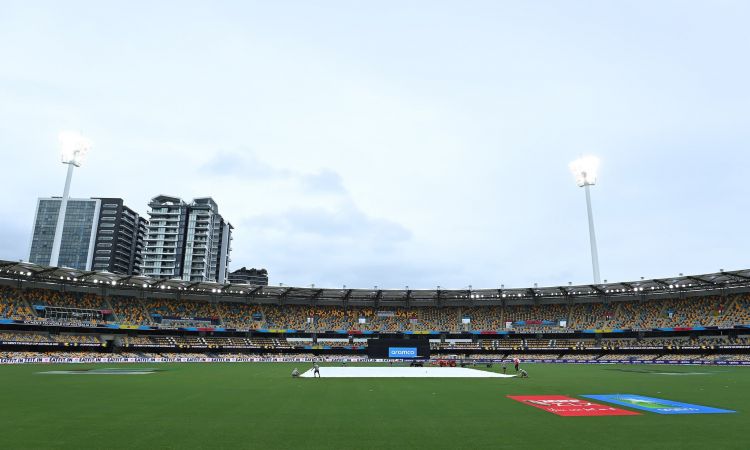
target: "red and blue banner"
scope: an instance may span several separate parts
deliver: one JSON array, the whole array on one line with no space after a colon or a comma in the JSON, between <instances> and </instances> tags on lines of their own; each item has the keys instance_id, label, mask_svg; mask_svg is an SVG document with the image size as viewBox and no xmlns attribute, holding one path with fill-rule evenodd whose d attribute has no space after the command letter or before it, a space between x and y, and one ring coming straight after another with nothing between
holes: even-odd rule
<instances>
[{"instance_id":1,"label":"red and blue banner","mask_svg":"<svg viewBox=\"0 0 750 450\"><path fill-rule=\"evenodd\" d=\"M561 416L625 416L640 415L640 413L591 402L587 400L577 399L560 395L535 395L531 396L506 396L514 400L552 413Z\"/></svg>"},{"instance_id":2,"label":"red and blue banner","mask_svg":"<svg viewBox=\"0 0 750 450\"><path fill-rule=\"evenodd\" d=\"M649 397L631 394L611 394L607 395L584 395L583 397L589 398L632 408L661 414L673 415L676 414L710 414L733 413L737 411L716 408Z\"/></svg>"}]
</instances>

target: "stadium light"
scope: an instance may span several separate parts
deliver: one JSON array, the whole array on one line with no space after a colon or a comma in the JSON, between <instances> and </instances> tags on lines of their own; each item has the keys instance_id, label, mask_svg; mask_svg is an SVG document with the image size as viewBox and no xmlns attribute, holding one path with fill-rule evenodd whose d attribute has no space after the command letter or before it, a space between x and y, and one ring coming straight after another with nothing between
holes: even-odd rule
<instances>
[{"instance_id":1,"label":"stadium light","mask_svg":"<svg viewBox=\"0 0 750 450\"><path fill-rule=\"evenodd\" d=\"M591 202L590 187L596 184L600 162L599 158L595 156L584 156L570 163L569 167L575 178L578 186L584 188L586 197L588 219L591 254L594 281L595 285L600 283L600 275L598 254Z\"/></svg>"},{"instance_id":2,"label":"stadium light","mask_svg":"<svg viewBox=\"0 0 750 450\"><path fill-rule=\"evenodd\" d=\"M79 168L84 161L91 146L90 140L80 134L80 133L72 131L64 131L59 134L58 138L61 149L61 162L65 164L71 164Z\"/></svg>"},{"instance_id":3,"label":"stadium light","mask_svg":"<svg viewBox=\"0 0 750 450\"><path fill-rule=\"evenodd\" d=\"M60 249L63 229L73 171L73 167L80 167L84 160L91 146L91 142L79 133L72 131L64 131L59 134L58 138L61 150L61 162L68 165L65 185L58 215L50 258L50 266L54 267L58 267Z\"/></svg>"}]
</instances>

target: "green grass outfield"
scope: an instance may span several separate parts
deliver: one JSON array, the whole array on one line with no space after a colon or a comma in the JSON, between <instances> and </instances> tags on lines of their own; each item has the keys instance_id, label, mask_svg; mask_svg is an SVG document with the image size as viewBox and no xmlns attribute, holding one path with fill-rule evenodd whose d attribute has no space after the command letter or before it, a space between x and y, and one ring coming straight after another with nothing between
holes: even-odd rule
<instances>
[{"instance_id":1,"label":"green grass outfield","mask_svg":"<svg viewBox=\"0 0 750 450\"><path fill-rule=\"evenodd\" d=\"M18 365L0 367L0 445L3 449L36 448L272 448L315 449L513 448L520 449L557 448L681 448L749 448L750 444L750 368L735 367L624 365L526 365L530 379L481 378L477 379L292 379L289 374L294 366L307 371L309 363L241 363L183 364ZM645 412L639 416L601 417L562 417L507 399L505 395L570 395L628 393L735 410L735 414L661 415ZM107 367L163 369L148 375L39 375L43 371ZM707 375L660 375L651 372L707 372Z\"/></svg>"}]
</instances>

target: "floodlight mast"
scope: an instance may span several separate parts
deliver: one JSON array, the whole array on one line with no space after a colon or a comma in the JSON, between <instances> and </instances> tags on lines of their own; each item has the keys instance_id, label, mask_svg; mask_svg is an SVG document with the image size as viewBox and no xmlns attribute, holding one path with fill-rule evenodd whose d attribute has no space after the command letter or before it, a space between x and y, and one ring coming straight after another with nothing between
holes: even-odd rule
<instances>
[{"instance_id":1,"label":"floodlight mast","mask_svg":"<svg viewBox=\"0 0 750 450\"><path fill-rule=\"evenodd\" d=\"M599 158L593 156L585 156L575 161L571 162L569 166L574 176L579 187L584 187L586 198L588 220L591 255L594 281L595 285L600 283L600 275L598 254L590 191L590 186L596 185L598 168L600 163Z\"/></svg>"},{"instance_id":2,"label":"floodlight mast","mask_svg":"<svg viewBox=\"0 0 750 450\"><path fill-rule=\"evenodd\" d=\"M56 224L49 265L53 267L57 267L59 263L59 256L67 206L74 167L80 167L91 146L90 141L77 132L65 131L60 133L58 137L61 149L61 162L68 165L66 179Z\"/></svg>"}]
</instances>

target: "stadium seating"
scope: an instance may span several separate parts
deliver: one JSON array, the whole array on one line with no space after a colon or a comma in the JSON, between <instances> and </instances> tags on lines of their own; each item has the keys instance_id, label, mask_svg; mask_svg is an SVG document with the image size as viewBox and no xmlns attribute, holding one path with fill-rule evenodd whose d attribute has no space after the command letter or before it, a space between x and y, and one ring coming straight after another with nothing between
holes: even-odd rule
<instances>
[{"instance_id":1,"label":"stadium seating","mask_svg":"<svg viewBox=\"0 0 750 450\"><path fill-rule=\"evenodd\" d=\"M28 320L33 319L34 315L32 312L30 307L18 290L16 289L5 287L0 287L0 317L9 319L24 320Z\"/></svg>"},{"instance_id":2,"label":"stadium seating","mask_svg":"<svg viewBox=\"0 0 750 450\"><path fill-rule=\"evenodd\" d=\"M258 354L297 351L339 353L365 353L367 332L406 333L438 332L431 335L430 349L437 357L509 359L523 354L527 358L555 358L585 361L618 361L630 359L661 361L745 362L745 356L719 350L723 348L750 347L750 335L734 325L750 325L750 293L722 296L668 297L622 301L542 304L525 304L425 307L250 304L246 302L187 300L151 295L139 298L59 291L52 289L20 289L3 285L0 289L0 318L5 321L0 334L0 350L20 354L36 347L69 347L74 354L90 347L93 355L110 343L123 354L191 353L195 355ZM113 312L88 318L68 319L46 315L52 307ZM708 335L670 332L673 328L692 329L698 327L714 327ZM115 337L102 338L102 330L93 326L116 329ZM242 331L238 333L212 333L215 327ZM642 331L646 333L607 333L608 329ZM20 326L28 326L37 331L16 331ZM159 328L161 334L150 334L152 328ZM567 321L567 328L560 328L559 321ZM192 334L181 329L195 327ZM576 330L587 330L587 333L571 334ZM295 330L283 335L277 330ZM247 332L263 328L264 333ZM444 331L453 335L436 336ZM497 334L498 329L512 334Z\"/></svg>"},{"instance_id":3,"label":"stadium seating","mask_svg":"<svg viewBox=\"0 0 750 450\"><path fill-rule=\"evenodd\" d=\"M570 305L554 304L491 306L402 308L398 307L346 307L299 305L256 305L227 302L211 303L200 301L154 298L141 299L128 297L73 293L42 289L22 290L0 286L0 318L19 320L45 320L34 313L33 306L55 306L95 310L114 310L114 315L108 317L110 321L130 325L152 325L159 322L158 318L205 319L213 324L235 329L292 329L305 331L348 330L393 332L424 331L434 330L455 333L466 331L504 330L509 321L514 331L522 333L561 332L559 321L567 321L567 330L609 329L648 330L660 328L725 327L740 324L750 325L750 294L728 296L724 298L715 296L624 301L604 303L598 302L574 303Z\"/></svg>"}]
</instances>

